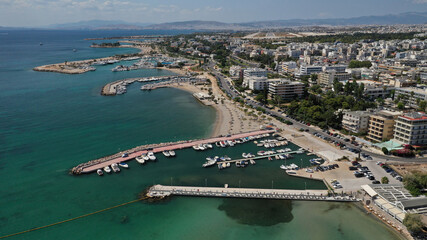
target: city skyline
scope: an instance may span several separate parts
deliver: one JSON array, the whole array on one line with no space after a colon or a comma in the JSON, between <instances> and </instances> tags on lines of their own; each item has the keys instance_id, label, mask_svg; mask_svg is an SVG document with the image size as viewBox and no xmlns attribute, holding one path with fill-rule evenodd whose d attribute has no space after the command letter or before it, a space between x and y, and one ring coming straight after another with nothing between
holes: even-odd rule
<instances>
[{"instance_id":1,"label":"city skyline","mask_svg":"<svg viewBox=\"0 0 427 240\"><path fill-rule=\"evenodd\" d=\"M396 14L406 12L418 12L427 11L427 0L375 0L374 2L366 0L355 2L332 0L324 1L304 0L300 2L268 0L262 3L251 1L243 1L239 0L230 2L224 0L199 2L192 0L185 0L178 3L170 0L140 2L133 0L115 0L111 1L89 0L62 0L58 1L46 0L31 1L27 0L0 0L1 7L0 12L0 26L21 27L39 27L72 22L86 21L95 19L121 21L133 23L157 23L196 20L217 21L232 23L254 21L300 19L312 19L345 18L376 15ZM369 7L375 5L381 8Z\"/></svg>"}]
</instances>

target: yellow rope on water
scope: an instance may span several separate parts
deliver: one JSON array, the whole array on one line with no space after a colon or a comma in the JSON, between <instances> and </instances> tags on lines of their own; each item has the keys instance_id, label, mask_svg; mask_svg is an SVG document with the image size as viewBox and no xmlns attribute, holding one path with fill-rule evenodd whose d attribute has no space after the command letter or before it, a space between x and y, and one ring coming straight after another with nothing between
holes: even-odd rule
<instances>
[{"instance_id":1,"label":"yellow rope on water","mask_svg":"<svg viewBox=\"0 0 427 240\"><path fill-rule=\"evenodd\" d=\"M58 222L43 226L34 228L27 230L11 234L3 236L0 236L0 239L8 238L30 232L34 231L39 230L57 225L72 221L86 217L96 214L106 211L123 206L130 204L147 199L149 197L145 197L143 198L137 199L111 207L100 210L87 214L76 217Z\"/></svg>"}]
</instances>

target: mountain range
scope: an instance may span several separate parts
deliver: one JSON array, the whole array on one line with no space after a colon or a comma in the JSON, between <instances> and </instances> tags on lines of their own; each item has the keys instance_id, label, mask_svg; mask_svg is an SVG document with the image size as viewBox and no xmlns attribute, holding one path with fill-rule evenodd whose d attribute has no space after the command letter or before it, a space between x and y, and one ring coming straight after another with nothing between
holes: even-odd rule
<instances>
[{"instance_id":1,"label":"mountain range","mask_svg":"<svg viewBox=\"0 0 427 240\"><path fill-rule=\"evenodd\" d=\"M149 23L131 23L123 21L116 21L94 20L52 25L44 27L44 29L80 30L113 30L117 29L136 30L150 29L159 30L244 30L271 29L304 26L340 26L363 25L381 25L404 24L427 24L427 12L408 12L404 13L384 15L380 16L368 16L348 18L311 19L297 19L281 20L261 21L237 23L227 23L216 21L193 21L171 22L157 24ZM0 29L8 29L5 27L0 27Z\"/></svg>"}]
</instances>

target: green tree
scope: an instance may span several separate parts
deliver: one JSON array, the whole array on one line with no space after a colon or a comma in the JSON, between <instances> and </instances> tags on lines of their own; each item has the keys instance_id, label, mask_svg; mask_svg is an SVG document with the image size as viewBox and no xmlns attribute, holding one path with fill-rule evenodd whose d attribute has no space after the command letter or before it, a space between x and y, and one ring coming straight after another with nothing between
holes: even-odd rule
<instances>
[{"instance_id":1,"label":"green tree","mask_svg":"<svg viewBox=\"0 0 427 240\"><path fill-rule=\"evenodd\" d=\"M381 183L384 184L388 184L389 182L389 180L386 176L381 178Z\"/></svg>"},{"instance_id":2,"label":"green tree","mask_svg":"<svg viewBox=\"0 0 427 240\"><path fill-rule=\"evenodd\" d=\"M399 101L401 102L398 102L397 107L399 110L404 110L405 108L405 104L404 106L403 102Z\"/></svg>"},{"instance_id":3,"label":"green tree","mask_svg":"<svg viewBox=\"0 0 427 240\"><path fill-rule=\"evenodd\" d=\"M427 101L423 100L421 100L418 105L418 110L424 112L426 109L427 105Z\"/></svg>"},{"instance_id":4,"label":"green tree","mask_svg":"<svg viewBox=\"0 0 427 240\"><path fill-rule=\"evenodd\" d=\"M389 153L388 149L385 147L384 148L383 146L382 151L385 155L388 155Z\"/></svg>"},{"instance_id":5,"label":"green tree","mask_svg":"<svg viewBox=\"0 0 427 240\"><path fill-rule=\"evenodd\" d=\"M412 233L416 233L421 232L424 227L424 224L422 220L421 221L421 217L419 214L415 214L407 213L404 218L403 223L408 230L408 231Z\"/></svg>"},{"instance_id":6,"label":"green tree","mask_svg":"<svg viewBox=\"0 0 427 240\"><path fill-rule=\"evenodd\" d=\"M343 84L336 78L335 77L333 84L333 86L335 93L339 94L340 93L343 91Z\"/></svg>"}]
</instances>

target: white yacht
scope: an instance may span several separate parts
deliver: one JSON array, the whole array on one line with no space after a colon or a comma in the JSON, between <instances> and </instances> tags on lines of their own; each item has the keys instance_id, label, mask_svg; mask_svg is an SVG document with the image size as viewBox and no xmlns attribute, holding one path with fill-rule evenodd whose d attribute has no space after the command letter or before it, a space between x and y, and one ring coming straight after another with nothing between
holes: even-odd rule
<instances>
[{"instance_id":1,"label":"white yacht","mask_svg":"<svg viewBox=\"0 0 427 240\"><path fill-rule=\"evenodd\" d=\"M139 156L135 158L136 161L141 164L144 164L145 162L144 158L141 156Z\"/></svg>"},{"instance_id":2,"label":"white yacht","mask_svg":"<svg viewBox=\"0 0 427 240\"><path fill-rule=\"evenodd\" d=\"M146 161L150 160L147 154L144 153L140 156Z\"/></svg>"},{"instance_id":3,"label":"white yacht","mask_svg":"<svg viewBox=\"0 0 427 240\"><path fill-rule=\"evenodd\" d=\"M148 156L150 160L155 161L156 159L156 158L153 152L148 152L147 156Z\"/></svg>"},{"instance_id":4,"label":"white yacht","mask_svg":"<svg viewBox=\"0 0 427 240\"><path fill-rule=\"evenodd\" d=\"M165 157L170 157L170 155L169 151L164 151L162 152Z\"/></svg>"},{"instance_id":5,"label":"white yacht","mask_svg":"<svg viewBox=\"0 0 427 240\"><path fill-rule=\"evenodd\" d=\"M287 170L288 169L287 166L283 165L281 165L280 168L284 170Z\"/></svg>"},{"instance_id":6,"label":"white yacht","mask_svg":"<svg viewBox=\"0 0 427 240\"><path fill-rule=\"evenodd\" d=\"M171 157L175 157L176 155L174 151L172 150L170 150L169 153Z\"/></svg>"},{"instance_id":7,"label":"white yacht","mask_svg":"<svg viewBox=\"0 0 427 240\"><path fill-rule=\"evenodd\" d=\"M193 148L193 149L197 151L197 150L201 150L199 148L199 146L195 145L191 147Z\"/></svg>"},{"instance_id":8,"label":"white yacht","mask_svg":"<svg viewBox=\"0 0 427 240\"><path fill-rule=\"evenodd\" d=\"M100 177L101 176L103 175L103 171L101 169L97 169L97 173Z\"/></svg>"},{"instance_id":9,"label":"white yacht","mask_svg":"<svg viewBox=\"0 0 427 240\"><path fill-rule=\"evenodd\" d=\"M208 149L212 149L213 147L213 145L209 143L208 143L206 144L205 144Z\"/></svg>"},{"instance_id":10,"label":"white yacht","mask_svg":"<svg viewBox=\"0 0 427 240\"><path fill-rule=\"evenodd\" d=\"M103 170L107 173L111 173L111 168L108 166L104 167Z\"/></svg>"}]
</instances>

